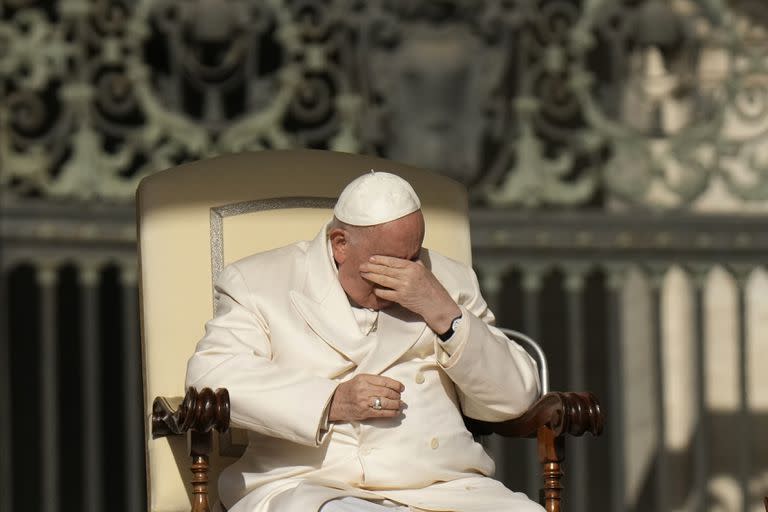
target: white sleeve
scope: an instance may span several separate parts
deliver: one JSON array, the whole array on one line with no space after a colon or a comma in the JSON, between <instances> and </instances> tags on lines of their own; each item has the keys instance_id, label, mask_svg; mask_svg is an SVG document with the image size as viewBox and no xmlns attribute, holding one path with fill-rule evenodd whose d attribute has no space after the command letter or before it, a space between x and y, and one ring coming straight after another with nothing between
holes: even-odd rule
<instances>
[{"instance_id":1,"label":"white sleeve","mask_svg":"<svg viewBox=\"0 0 768 512\"><path fill-rule=\"evenodd\" d=\"M538 397L540 386L536 362L520 345L511 341L500 331L493 326L495 319L481 295L475 273L468 269L472 292L458 305L462 311L462 319L453 337L447 343L442 343L436 337L436 351L438 363L452 380L458 389L463 414L473 418L486 421L502 421L521 416Z\"/></svg>"},{"instance_id":2,"label":"white sleeve","mask_svg":"<svg viewBox=\"0 0 768 512\"><path fill-rule=\"evenodd\" d=\"M279 437L306 445L317 446L328 431L325 424L327 409L338 382L294 369L283 368L273 362L268 324L258 310L250 306L248 286L240 273L234 266L228 266L215 282L216 315L206 325L206 332L188 363L186 380L187 386L218 388L227 388L230 396L232 425L275 437Z\"/></svg>"}]
</instances>

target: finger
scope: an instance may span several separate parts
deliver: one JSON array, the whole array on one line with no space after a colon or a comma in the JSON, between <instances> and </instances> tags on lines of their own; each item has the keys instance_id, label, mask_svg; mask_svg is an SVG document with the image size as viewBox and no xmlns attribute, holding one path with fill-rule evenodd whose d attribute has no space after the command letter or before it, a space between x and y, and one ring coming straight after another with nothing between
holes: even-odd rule
<instances>
[{"instance_id":1,"label":"finger","mask_svg":"<svg viewBox=\"0 0 768 512\"><path fill-rule=\"evenodd\" d=\"M398 416L402 413L400 410L385 409L377 410L369 408L366 415L363 419L382 418L390 418Z\"/></svg>"},{"instance_id":2,"label":"finger","mask_svg":"<svg viewBox=\"0 0 768 512\"><path fill-rule=\"evenodd\" d=\"M376 396L393 400L399 400L401 395L400 390L394 390L388 387L372 385L368 392L372 396L376 397Z\"/></svg>"},{"instance_id":3,"label":"finger","mask_svg":"<svg viewBox=\"0 0 768 512\"><path fill-rule=\"evenodd\" d=\"M363 272L372 273L394 277L399 277L402 273L403 269L378 264L370 263L364 263L360 265L359 269L363 274Z\"/></svg>"},{"instance_id":4,"label":"finger","mask_svg":"<svg viewBox=\"0 0 768 512\"><path fill-rule=\"evenodd\" d=\"M368 402L368 406L376 410L398 410L402 407L402 402L398 399L395 400L387 398L374 396L369 398ZM379 398L381 401L381 409L377 409L374 407L376 398Z\"/></svg>"},{"instance_id":5,"label":"finger","mask_svg":"<svg viewBox=\"0 0 768 512\"><path fill-rule=\"evenodd\" d=\"M369 258L369 262L375 264L382 265L395 268L404 268L410 265L412 262L409 260L388 256L380 255L374 255Z\"/></svg>"},{"instance_id":6,"label":"finger","mask_svg":"<svg viewBox=\"0 0 768 512\"><path fill-rule=\"evenodd\" d=\"M378 297L389 301L398 302L398 292L394 290L381 288L374 288L374 294Z\"/></svg>"},{"instance_id":7,"label":"finger","mask_svg":"<svg viewBox=\"0 0 768 512\"><path fill-rule=\"evenodd\" d=\"M361 272L361 276L367 280L385 287L392 289L396 289L401 283L401 281L395 278L380 274L365 272Z\"/></svg>"},{"instance_id":8,"label":"finger","mask_svg":"<svg viewBox=\"0 0 768 512\"><path fill-rule=\"evenodd\" d=\"M400 382L394 379L385 376L368 374L361 374L358 376L371 384L388 388L396 391L401 392L405 389L404 385Z\"/></svg>"}]
</instances>

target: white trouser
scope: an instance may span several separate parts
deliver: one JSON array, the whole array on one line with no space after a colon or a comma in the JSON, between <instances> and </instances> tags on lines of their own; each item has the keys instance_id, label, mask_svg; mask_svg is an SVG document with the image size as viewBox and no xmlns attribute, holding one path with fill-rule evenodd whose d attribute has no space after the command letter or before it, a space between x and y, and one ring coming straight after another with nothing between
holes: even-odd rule
<instances>
[{"instance_id":1,"label":"white trouser","mask_svg":"<svg viewBox=\"0 0 768 512\"><path fill-rule=\"evenodd\" d=\"M319 512L409 512L409 507L397 504L388 500L377 502L368 501L353 497L343 497L345 498L335 499L326 503L321 507Z\"/></svg>"}]
</instances>

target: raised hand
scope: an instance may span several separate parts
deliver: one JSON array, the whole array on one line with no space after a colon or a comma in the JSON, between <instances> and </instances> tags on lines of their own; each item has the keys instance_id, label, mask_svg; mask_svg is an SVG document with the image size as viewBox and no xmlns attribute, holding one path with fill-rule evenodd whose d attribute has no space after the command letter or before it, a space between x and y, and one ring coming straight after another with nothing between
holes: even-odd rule
<instances>
[{"instance_id":1,"label":"raised hand","mask_svg":"<svg viewBox=\"0 0 768 512\"><path fill-rule=\"evenodd\" d=\"M461 315L461 311L446 290L429 269L425 267L421 261L413 261L387 256L376 255L360 266L361 276L366 279L380 286L373 292L380 298L398 303L405 308L421 316L433 331L439 334L448 330L453 319Z\"/></svg>"}]
</instances>

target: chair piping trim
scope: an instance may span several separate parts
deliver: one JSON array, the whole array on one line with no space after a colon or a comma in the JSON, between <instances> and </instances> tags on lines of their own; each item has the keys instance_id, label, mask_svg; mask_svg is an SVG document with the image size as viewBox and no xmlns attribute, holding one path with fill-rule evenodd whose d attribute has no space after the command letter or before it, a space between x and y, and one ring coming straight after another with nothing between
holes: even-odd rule
<instances>
[{"instance_id":1,"label":"chair piping trim","mask_svg":"<svg viewBox=\"0 0 768 512\"><path fill-rule=\"evenodd\" d=\"M299 208L323 208L332 209L338 198L316 197L286 197L284 198L274 198L244 201L214 207L210 207L210 241L211 255L212 287L224 267L224 243L223 222L224 218L260 211ZM217 307L214 298L214 314Z\"/></svg>"}]
</instances>

